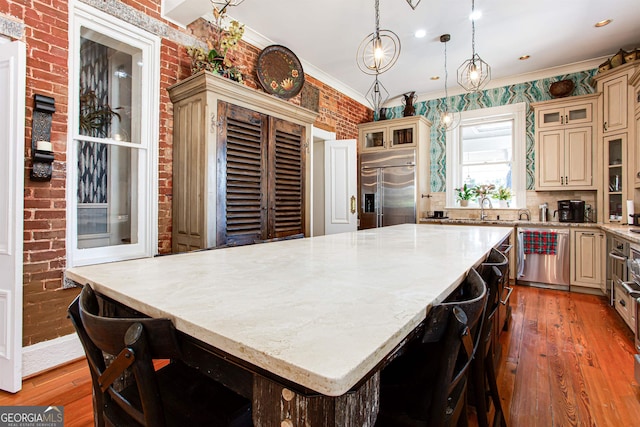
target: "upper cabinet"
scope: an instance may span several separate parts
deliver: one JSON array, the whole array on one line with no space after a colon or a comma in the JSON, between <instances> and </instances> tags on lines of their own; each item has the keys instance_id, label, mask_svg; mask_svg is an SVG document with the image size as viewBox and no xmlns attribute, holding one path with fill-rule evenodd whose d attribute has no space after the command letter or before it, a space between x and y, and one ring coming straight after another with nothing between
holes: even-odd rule
<instances>
[{"instance_id":1,"label":"upper cabinet","mask_svg":"<svg viewBox=\"0 0 640 427\"><path fill-rule=\"evenodd\" d=\"M420 117L426 121L423 116L411 116L397 119L385 120L359 125L359 138L361 151L380 151L388 149L416 147L420 136L419 125Z\"/></svg>"},{"instance_id":2,"label":"upper cabinet","mask_svg":"<svg viewBox=\"0 0 640 427\"><path fill-rule=\"evenodd\" d=\"M593 121L593 113L594 103L589 101L584 103L579 101L574 104L568 105L553 105L541 106L536 109L536 129L554 128L567 125L586 124L591 125Z\"/></svg>"},{"instance_id":3,"label":"upper cabinet","mask_svg":"<svg viewBox=\"0 0 640 427\"><path fill-rule=\"evenodd\" d=\"M613 132L618 132L627 128L629 122L628 117L629 91L629 72L623 72L621 73L614 70L614 74L597 80L599 89L603 94L603 109L602 130L604 133Z\"/></svg>"},{"instance_id":4,"label":"upper cabinet","mask_svg":"<svg viewBox=\"0 0 640 427\"><path fill-rule=\"evenodd\" d=\"M636 138L636 124L634 118L634 113L636 106L636 92L631 85L634 80L634 76L640 68L640 62L636 61L622 65L598 74L594 78L598 92L602 92L601 106L598 124L598 139L602 145L603 161L603 179L602 188L604 197L603 218L604 222L617 222L626 223L628 219L627 214L626 201L634 197L633 187L640 188L640 164L638 160L638 153L640 149L640 142Z\"/></svg>"},{"instance_id":5,"label":"upper cabinet","mask_svg":"<svg viewBox=\"0 0 640 427\"><path fill-rule=\"evenodd\" d=\"M640 188L640 67L637 67L637 69L630 81L632 85L632 101L634 105L634 122L633 131L635 138L635 158L634 167L631 172L634 176L634 183L636 188Z\"/></svg>"},{"instance_id":6,"label":"upper cabinet","mask_svg":"<svg viewBox=\"0 0 640 427\"><path fill-rule=\"evenodd\" d=\"M200 72L168 88L174 111L173 151L172 238L172 251L178 252L228 245L244 244L302 234L308 235L310 230L310 210L311 178L306 171L310 171L309 140L316 113L208 72Z\"/></svg>"},{"instance_id":7,"label":"upper cabinet","mask_svg":"<svg viewBox=\"0 0 640 427\"><path fill-rule=\"evenodd\" d=\"M532 104L535 114L536 131L535 135L536 147L535 165L537 190L588 190L596 188L596 183L593 177L594 165L593 153L595 148L593 122L594 113L597 107L598 94L594 94L541 102Z\"/></svg>"}]
</instances>

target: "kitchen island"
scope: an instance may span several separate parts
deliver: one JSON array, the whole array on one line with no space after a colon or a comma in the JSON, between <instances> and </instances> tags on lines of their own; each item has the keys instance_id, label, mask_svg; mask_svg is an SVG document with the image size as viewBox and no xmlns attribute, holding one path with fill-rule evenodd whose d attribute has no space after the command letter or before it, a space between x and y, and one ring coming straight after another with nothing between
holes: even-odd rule
<instances>
[{"instance_id":1,"label":"kitchen island","mask_svg":"<svg viewBox=\"0 0 640 427\"><path fill-rule=\"evenodd\" d=\"M464 278L468 270L482 262L492 247L496 246L513 231L510 227L470 227L405 224L356 232L73 268L66 270L67 277L81 285L89 284L98 292L125 306L152 317L165 317L172 320L178 331L200 343L202 348L211 350L212 356L227 361L251 374L253 387L238 387L253 399L254 425L269 427L288 422L297 427L303 418L311 426L329 425L356 426L373 425L378 407L378 371L384 362L425 318L431 307L445 299Z\"/></svg>"}]
</instances>

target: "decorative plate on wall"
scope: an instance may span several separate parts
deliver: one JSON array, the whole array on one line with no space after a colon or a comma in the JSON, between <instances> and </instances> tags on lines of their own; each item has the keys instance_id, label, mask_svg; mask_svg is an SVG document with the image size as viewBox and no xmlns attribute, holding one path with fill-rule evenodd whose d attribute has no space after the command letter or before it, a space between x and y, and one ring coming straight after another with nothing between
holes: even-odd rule
<instances>
[{"instance_id":1,"label":"decorative plate on wall","mask_svg":"<svg viewBox=\"0 0 640 427\"><path fill-rule=\"evenodd\" d=\"M286 47L279 45L272 45L265 48L260 54L258 58L256 70L258 79L265 91L284 99L288 99L297 95L301 90L304 84L304 74L301 63L294 53Z\"/></svg>"}]
</instances>

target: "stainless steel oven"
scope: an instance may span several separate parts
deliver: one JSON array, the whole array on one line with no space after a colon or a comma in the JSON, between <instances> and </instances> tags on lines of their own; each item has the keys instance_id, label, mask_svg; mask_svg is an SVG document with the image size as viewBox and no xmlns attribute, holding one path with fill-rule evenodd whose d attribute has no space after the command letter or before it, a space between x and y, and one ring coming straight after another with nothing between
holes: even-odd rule
<instances>
[{"instance_id":1,"label":"stainless steel oven","mask_svg":"<svg viewBox=\"0 0 640 427\"><path fill-rule=\"evenodd\" d=\"M615 292L613 291L617 288L620 289L622 285L620 284L629 280L627 263L630 253L630 246L628 241L611 236L609 239L608 246L609 251L608 256L609 260L607 267L608 273L607 275L606 288L602 290L604 294L609 296L611 305L616 306Z\"/></svg>"},{"instance_id":2,"label":"stainless steel oven","mask_svg":"<svg viewBox=\"0 0 640 427\"><path fill-rule=\"evenodd\" d=\"M622 283L625 293L627 293L628 311L629 320L632 325L631 329L634 331L635 341L634 371L636 381L640 382L640 245L632 244L630 248L630 253L628 263L628 267L629 281Z\"/></svg>"}]
</instances>

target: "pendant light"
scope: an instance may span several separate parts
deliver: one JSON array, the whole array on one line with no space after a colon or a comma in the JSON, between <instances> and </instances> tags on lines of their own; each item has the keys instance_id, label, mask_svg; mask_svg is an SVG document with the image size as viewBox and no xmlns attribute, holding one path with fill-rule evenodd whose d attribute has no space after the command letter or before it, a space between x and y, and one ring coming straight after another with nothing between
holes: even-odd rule
<instances>
[{"instance_id":1,"label":"pendant light","mask_svg":"<svg viewBox=\"0 0 640 427\"><path fill-rule=\"evenodd\" d=\"M382 106L387 101L389 97L389 93L379 80L378 77L378 73L375 76L374 82L367 92L365 96L374 111L380 114L379 112Z\"/></svg>"},{"instance_id":2,"label":"pendant light","mask_svg":"<svg viewBox=\"0 0 640 427\"><path fill-rule=\"evenodd\" d=\"M389 30L380 30L379 20L379 0L375 0L375 31L367 36L361 43L358 49L356 61L360 70L366 74L375 75L381 74L391 68L395 63L399 56L401 48L399 37L393 32Z\"/></svg>"},{"instance_id":3,"label":"pendant light","mask_svg":"<svg viewBox=\"0 0 640 427\"><path fill-rule=\"evenodd\" d=\"M234 7L240 5L245 0L211 0L212 5L222 14L225 13L227 8L230 7Z\"/></svg>"},{"instance_id":4,"label":"pendant light","mask_svg":"<svg viewBox=\"0 0 640 427\"><path fill-rule=\"evenodd\" d=\"M482 60L475 50L475 0L472 0L471 18L472 24L472 57L464 62L458 69L458 82L463 88L469 92L478 92L487 84L490 79L491 72L490 67L486 62Z\"/></svg>"},{"instance_id":5,"label":"pendant light","mask_svg":"<svg viewBox=\"0 0 640 427\"><path fill-rule=\"evenodd\" d=\"M444 60L445 78L444 82L445 92L445 97L443 103L443 108L440 115L440 126L446 131L456 128L460 122L460 114L451 110L449 102L447 83L448 79L447 62L447 42L450 41L450 34L444 34L440 36L440 40L444 45L444 54L445 62Z\"/></svg>"},{"instance_id":6,"label":"pendant light","mask_svg":"<svg viewBox=\"0 0 640 427\"><path fill-rule=\"evenodd\" d=\"M419 4L421 0L407 0L407 2L413 10L415 10Z\"/></svg>"}]
</instances>

